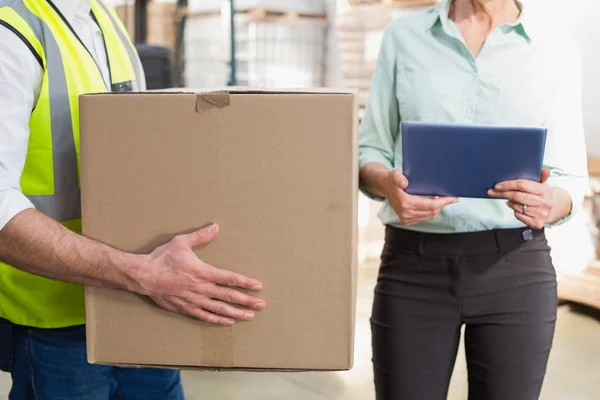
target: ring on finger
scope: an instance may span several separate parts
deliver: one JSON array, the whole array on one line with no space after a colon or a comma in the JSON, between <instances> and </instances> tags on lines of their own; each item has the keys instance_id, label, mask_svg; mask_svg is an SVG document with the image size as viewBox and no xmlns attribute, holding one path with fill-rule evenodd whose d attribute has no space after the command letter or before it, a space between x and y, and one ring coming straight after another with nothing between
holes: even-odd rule
<instances>
[{"instance_id":1,"label":"ring on finger","mask_svg":"<svg viewBox=\"0 0 600 400\"><path fill-rule=\"evenodd\" d=\"M527 210L527 205L523 205L523 215L528 215L526 214Z\"/></svg>"}]
</instances>

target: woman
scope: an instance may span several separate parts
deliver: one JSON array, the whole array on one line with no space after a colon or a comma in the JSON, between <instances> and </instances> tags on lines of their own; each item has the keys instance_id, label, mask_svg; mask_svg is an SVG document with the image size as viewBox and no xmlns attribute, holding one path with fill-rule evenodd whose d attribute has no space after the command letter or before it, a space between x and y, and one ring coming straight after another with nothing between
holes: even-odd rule
<instances>
[{"instance_id":1,"label":"woman","mask_svg":"<svg viewBox=\"0 0 600 400\"><path fill-rule=\"evenodd\" d=\"M543 228L566 221L580 208L586 188L587 176L581 105L581 66L575 47L560 29L546 29L540 16L513 0L444 0L432 10L395 21L387 28L372 85L371 97L360 132L360 174L363 191L376 198L386 199L380 216L386 227L386 240L375 297L372 326L375 377L377 400L445 400L457 351L461 327L465 324L465 343L469 377L469 398L476 400L531 400L539 397L553 338L557 305L556 278ZM548 127L544 170L539 182L520 180L502 183L489 193L494 199L420 198L403 192L409 183L401 173L400 120L436 122L540 126Z\"/></svg>"}]
</instances>

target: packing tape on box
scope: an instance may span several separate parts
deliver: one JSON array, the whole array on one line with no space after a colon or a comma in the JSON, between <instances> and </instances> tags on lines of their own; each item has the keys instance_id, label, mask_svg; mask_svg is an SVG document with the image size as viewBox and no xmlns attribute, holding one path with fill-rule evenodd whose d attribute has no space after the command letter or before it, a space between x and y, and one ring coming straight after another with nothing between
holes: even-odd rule
<instances>
[{"instance_id":1,"label":"packing tape on box","mask_svg":"<svg viewBox=\"0 0 600 400\"><path fill-rule=\"evenodd\" d=\"M214 109L216 108L220 110L226 107L230 106L230 94L226 92L213 92L209 93L201 93L197 94L196 99L196 112L202 112Z\"/></svg>"},{"instance_id":2,"label":"packing tape on box","mask_svg":"<svg viewBox=\"0 0 600 400\"><path fill-rule=\"evenodd\" d=\"M210 327L211 334L204 337L202 345L202 353L200 366L213 367L231 368L235 365L234 354L234 336L233 327L211 326Z\"/></svg>"}]
</instances>

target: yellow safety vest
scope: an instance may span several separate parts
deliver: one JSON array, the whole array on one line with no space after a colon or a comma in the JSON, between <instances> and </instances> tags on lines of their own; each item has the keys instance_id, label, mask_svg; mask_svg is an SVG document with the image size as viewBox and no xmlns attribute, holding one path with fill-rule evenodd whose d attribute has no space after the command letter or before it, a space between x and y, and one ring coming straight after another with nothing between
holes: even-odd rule
<instances>
[{"instance_id":1,"label":"yellow safety vest","mask_svg":"<svg viewBox=\"0 0 600 400\"><path fill-rule=\"evenodd\" d=\"M30 117L30 134L27 157L21 180L21 189L39 211L61 222L70 229L77 232L81 230L81 215L79 173L79 96L88 93L135 90L138 86L139 78L134 67L137 53L127 33L115 12L99 0L92 0L92 13L103 34L108 60L112 87L108 88L95 61L70 25L51 0L0 0L0 24L12 31L25 43L39 62L43 70L40 95ZM85 323L83 286L47 279L23 272L6 264L0 263L0 317L20 325L47 328L66 327Z\"/></svg>"}]
</instances>

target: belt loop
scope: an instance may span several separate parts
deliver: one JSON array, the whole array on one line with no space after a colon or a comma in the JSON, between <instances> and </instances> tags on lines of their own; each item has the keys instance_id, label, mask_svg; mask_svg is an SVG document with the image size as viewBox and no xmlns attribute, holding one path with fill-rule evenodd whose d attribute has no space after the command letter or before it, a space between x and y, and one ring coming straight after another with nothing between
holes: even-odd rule
<instances>
[{"instance_id":1,"label":"belt loop","mask_svg":"<svg viewBox=\"0 0 600 400\"><path fill-rule=\"evenodd\" d=\"M502 251L501 241L499 235L499 230L493 230L496 247L497 253L501 253Z\"/></svg>"},{"instance_id":2,"label":"belt loop","mask_svg":"<svg viewBox=\"0 0 600 400\"><path fill-rule=\"evenodd\" d=\"M424 249L425 233L421 232L419 235L418 252L419 255L424 255Z\"/></svg>"}]
</instances>

